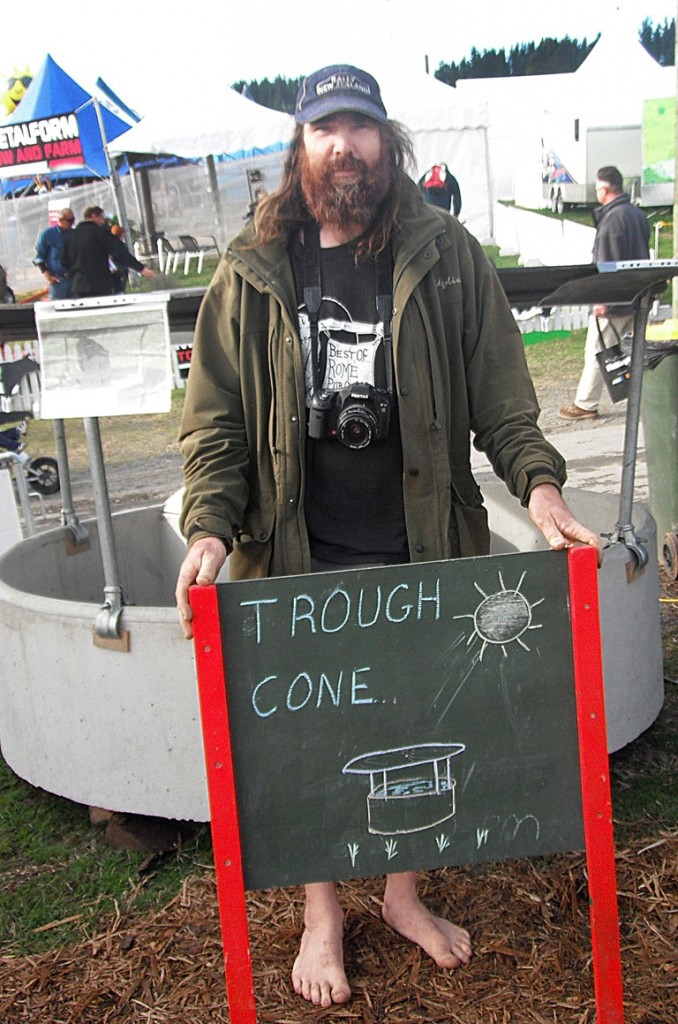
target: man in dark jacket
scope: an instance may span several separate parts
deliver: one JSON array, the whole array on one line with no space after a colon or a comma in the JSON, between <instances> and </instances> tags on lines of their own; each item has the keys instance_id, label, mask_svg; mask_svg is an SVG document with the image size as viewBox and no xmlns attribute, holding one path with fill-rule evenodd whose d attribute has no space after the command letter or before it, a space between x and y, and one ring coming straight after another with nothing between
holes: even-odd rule
<instances>
[{"instance_id":1,"label":"man in dark jacket","mask_svg":"<svg viewBox=\"0 0 678 1024\"><path fill-rule=\"evenodd\" d=\"M594 210L596 229L593 251L593 263L649 259L650 224L644 213L630 201L628 194L623 191L623 177L615 166L606 166L597 171L595 189L600 207ZM622 336L633 328L633 310L632 306L598 304L592 307L585 346L584 366L573 405L561 408L559 417L570 421L597 418L603 382L596 355L599 350L618 344Z\"/></svg>"},{"instance_id":2,"label":"man in dark jacket","mask_svg":"<svg viewBox=\"0 0 678 1024\"><path fill-rule=\"evenodd\" d=\"M179 573L176 595L184 635L192 637L189 586L213 584L228 554L231 579L432 560L489 551L489 534L481 495L470 469L470 434L555 549L580 541L600 549L598 537L575 520L559 493L565 477L563 460L537 427L538 406L525 364L521 338L494 270L477 243L451 214L427 205L404 169L412 147L400 126L388 120L377 81L367 73L346 64L321 69L303 80L297 100L295 129L281 189L259 201L254 220L228 249L207 292L198 319L181 433L186 485L181 524L190 546ZM306 885L305 929L291 978L296 992L319 1007L348 1001L351 992L343 964L343 914L332 882ZM418 899L414 871L387 877L382 914L389 925L425 950L440 967L453 969L471 960L469 932L433 914Z\"/></svg>"},{"instance_id":3,"label":"man in dark jacket","mask_svg":"<svg viewBox=\"0 0 678 1024\"><path fill-rule=\"evenodd\" d=\"M73 284L73 294L80 298L110 295L114 292L109 260L134 270L146 278L154 277L153 271L139 262L118 238L112 235L105 223L104 211L97 205L85 209L82 220L73 231L66 236L62 250L61 261L70 274Z\"/></svg>"}]
</instances>

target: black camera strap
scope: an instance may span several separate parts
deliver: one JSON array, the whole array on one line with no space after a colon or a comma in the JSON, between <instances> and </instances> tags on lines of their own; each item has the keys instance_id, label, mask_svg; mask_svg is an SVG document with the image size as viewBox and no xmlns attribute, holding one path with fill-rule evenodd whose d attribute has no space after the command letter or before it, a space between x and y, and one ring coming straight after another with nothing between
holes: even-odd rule
<instances>
[{"instance_id":1,"label":"black camera strap","mask_svg":"<svg viewBox=\"0 0 678 1024\"><path fill-rule=\"evenodd\" d=\"M304 300L309 317L309 323L311 339L311 352L313 379L313 391L317 392L322 385L321 360L318 319L319 311L322 300L322 293L320 259L319 228L316 221L308 221L304 226Z\"/></svg>"},{"instance_id":2,"label":"black camera strap","mask_svg":"<svg viewBox=\"0 0 678 1024\"><path fill-rule=\"evenodd\" d=\"M316 221L309 221L304 224L304 302L308 311L311 342L311 352L314 393L323 388L325 355L321 350L319 339L319 312L322 300L319 227ZM383 326L383 348L386 392L391 396L393 392L392 337L393 303L392 284L392 260L389 246L375 261L376 295L377 314Z\"/></svg>"},{"instance_id":3,"label":"black camera strap","mask_svg":"<svg viewBox=\"0 0 678 1024\"><path fill-rule=\"evenodd\" d=\"M378 315L383 326L383 346L386 392L391 397L393 393L392 323L393 317L392 267L390 243L388 248L377 257L376 264L376 276L377 292L376 303Z\"/></svg>"}]
</instances>

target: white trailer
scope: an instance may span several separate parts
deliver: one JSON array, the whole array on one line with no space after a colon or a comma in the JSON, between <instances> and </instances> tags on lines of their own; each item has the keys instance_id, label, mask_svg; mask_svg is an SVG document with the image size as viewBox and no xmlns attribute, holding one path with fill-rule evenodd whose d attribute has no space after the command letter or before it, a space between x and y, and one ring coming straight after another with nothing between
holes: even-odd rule
<instances>
[{"instance_id":1,"label":"white trailer","mask_svg":"<svg viewBox=\"0 0 678 1024\"><path fill-rule=\"evenodd\" d=\"M597 126L583 127L579 118L561 119L560 125L551 125L548 137L542 138L542 179L543 197L554 212L563 213L570 205L596 205L595 186L596 171L601 167L612 165L617 167L623 175L625 188L634 200L639 197L642 168L642 125Z\"/></svg>"}]
</instances>

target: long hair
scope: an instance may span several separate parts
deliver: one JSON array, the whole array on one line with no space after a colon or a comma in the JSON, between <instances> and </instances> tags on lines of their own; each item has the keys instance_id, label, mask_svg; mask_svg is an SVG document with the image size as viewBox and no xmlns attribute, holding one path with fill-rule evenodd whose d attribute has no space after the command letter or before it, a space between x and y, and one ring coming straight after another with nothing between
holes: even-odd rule
<instances>
[{"instance_id":1,"label":"long hair","mask_svg":"<svg viewBox=\"0 0 678 1024\"><path fill-rule=\"evenodd\" d=\"M382 140L391 174L391 184L372 221L367 230L358 240L356 246L356 260L366 257L375 257L385 249L398 222L401 190L407 167L415 164L413 148L405 129L396 121L389 120L379 124ZM254 220L256 235L256 244L269 242L282 237L289 237L290 233L310 218L301 187L300 159L303 145L303 125L296 125L285 164L281 186L277 191L261 199L256 210Z\"/></svg>"}]
</instances>

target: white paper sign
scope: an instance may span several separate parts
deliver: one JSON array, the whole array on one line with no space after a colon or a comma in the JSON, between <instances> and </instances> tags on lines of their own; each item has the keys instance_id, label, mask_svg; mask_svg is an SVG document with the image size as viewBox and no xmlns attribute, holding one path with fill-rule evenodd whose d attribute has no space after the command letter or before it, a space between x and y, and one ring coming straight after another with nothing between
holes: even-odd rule
<instances>
[{"instance_id":1,"label":"white paper sign","mask_svg":"<svg viewBox=\"0 0 678 1024\"><path fill-rule=\"evenodd\" d=\"M143 296L127 296L114 300L78 300L36 305L36 319L40 344L41 388L41 417L63 419L168 412L171 404L172 378L167 310L168 293L149 293Z\"/></svg>"}]
</instances>

